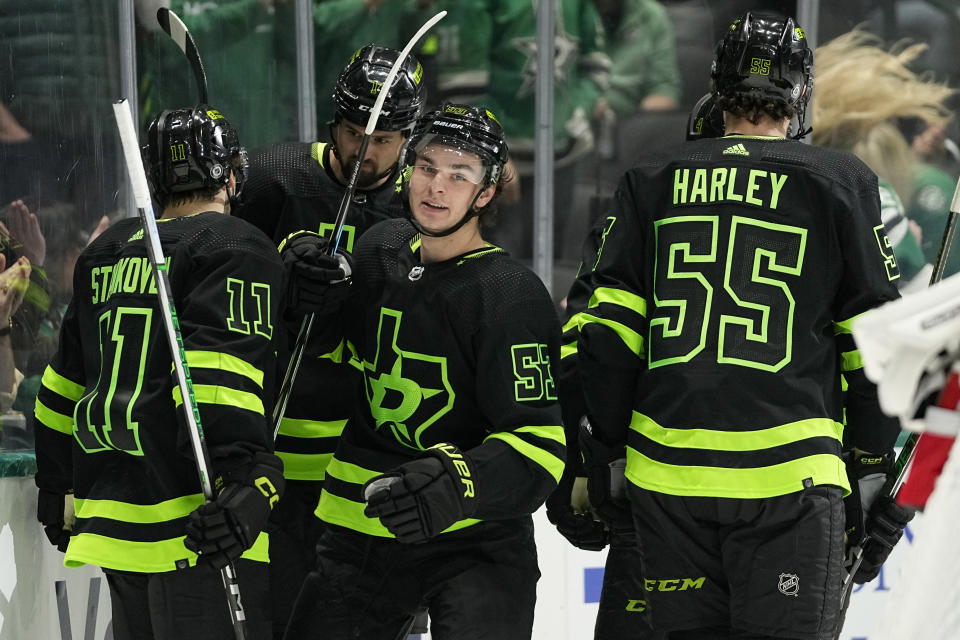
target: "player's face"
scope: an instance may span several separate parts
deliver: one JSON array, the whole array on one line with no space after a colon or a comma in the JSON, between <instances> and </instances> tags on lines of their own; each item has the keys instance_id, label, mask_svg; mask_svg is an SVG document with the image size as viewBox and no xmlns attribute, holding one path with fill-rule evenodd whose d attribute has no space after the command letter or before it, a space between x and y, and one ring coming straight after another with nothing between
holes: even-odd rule
<instances>
[{"instance_id":1,"label":"player's face","mask_svg":"<svg viewBox=\"0 0 960 640\"><path fill-rule=\"evenodd\" d=\"M375 130L371 136L357 179L357 187L362 189L371 187L391 171L397 160L405 139L401 131L387 131ZM344 173L344 178L348 179L357 160L364 133L364 127L342 119L336 128L336 143L340 156Z\"/></svg>"},{"instance_id":2,"label":"player's face","mask_svg":"<svg viewBox=\"0 0 960 640\"><path fill-rule=\"evenodd\" d=\"M459 222L471 207L480 208L487 204L494 195L494 186L481 190L486 171L482 160L474 154L442 145L430 144L417 153L417 158L410 177L409 188L409 204L416 221L427 231L442 232Z\"/></svg>"}]
</instances>

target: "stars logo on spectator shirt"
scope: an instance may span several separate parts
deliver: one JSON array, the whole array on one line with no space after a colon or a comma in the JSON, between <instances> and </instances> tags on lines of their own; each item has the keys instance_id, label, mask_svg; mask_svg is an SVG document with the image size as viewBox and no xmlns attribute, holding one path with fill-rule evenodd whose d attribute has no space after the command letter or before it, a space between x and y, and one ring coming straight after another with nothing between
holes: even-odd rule
<instances>
[{"instance_id":1,"label":"stars logo on spectator shirt","mask_svg":"<svg viewBox=\"0 0 960 640\"><path fill-rule=\"evenodd\" d=\"M558 24L554 41L555 52L554 61L554 75L555 83L559 86L565 85L568 72L574 61L579 48L578 41L565 32L562 27ZM521 72L523 80L516 94L517 99L530 95L533 91L538 68L537 53L537 42L535 36L525 38L515 38L510 44L527 58Z\"/></svg>"}]
</instances>

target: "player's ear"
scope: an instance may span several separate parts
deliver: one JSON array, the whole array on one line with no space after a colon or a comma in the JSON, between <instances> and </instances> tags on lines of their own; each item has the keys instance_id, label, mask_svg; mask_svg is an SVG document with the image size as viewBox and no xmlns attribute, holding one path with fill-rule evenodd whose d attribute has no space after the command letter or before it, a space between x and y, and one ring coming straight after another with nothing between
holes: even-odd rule
<instances>
[{"instance_id":1,"label":"player's ear","mask_svg":"<svg viewBox=\"0 0 960 640\"><path fill-rule=\"evenodd\" d=\"M474 206L474 210L478 210L489 204L495 194L496 190L496 186L489 186L482 191L477 198Z\"/></svg>"}]
</instances>

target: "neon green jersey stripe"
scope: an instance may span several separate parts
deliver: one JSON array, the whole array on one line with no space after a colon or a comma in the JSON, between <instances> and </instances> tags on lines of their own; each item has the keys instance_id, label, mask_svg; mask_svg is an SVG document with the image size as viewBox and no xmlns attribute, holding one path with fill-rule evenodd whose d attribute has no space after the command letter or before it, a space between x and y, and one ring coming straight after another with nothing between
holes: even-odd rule
<instances>
[{"instance_id":1,"label":"neon green jersey stripe","mask_svg":"<svg viewBox=\"0 0 960 640\"><path fill-rule=\"evenodd\" d=\"M241 375L253 381L258 387L262 388L264 375L262 371L246 361L231 354L211 351L189 350L185 352L188 365L191 369L197 368L214 369Z\"/></svg>"},{"instance_id":2,"label":"neon green jersey stripe","mask_svg":"<svg viewBox=\"0 0 960 640\"><path fill-rule=\"evenodd\" d=\"M327 468L327 473L343 481L362 485L372 478L382 473L382 472L367 469L351 463L344 462L334 457L330 462Z\"/></svg>"},{"instance_id":3,"label":"neon green jersey stripe","mask_svg":"<svg viewBox=\"0 0 960 640\"><path fill-rule=\"evenodd\" d=\"M255 394L221 386L209 385L194 385L194 393L198 403L214 404L230 406L246 409L264 416L264 409L261 399ZM178 408L182 403L182 398L179 386L175 386L173 390L173 398Z\"/></svg>"},{"instance_id":4,"label":"neon green jersey stripe","mask_svg":"<svg viewBox=\"0 0 960 640\"><path fill-rule=\"evenodd\" d=\"M511 432L498 432L488 436L485 441L492 439L497 439L501 440L521 454L542 466L558 483L565 465L564 461L550 453L522 439Z\"/></svg>"},{"instance_id":5,"label":"neon green jersey stripe","mask_svg":"<svg viewBox=\"0 0 960 640\"><path fill-rule=\"evenodd\" d=\"M724 431L712 429L680 429L663 427L648 417L637 412L633 412L630 428L658 443L667 447L731 451L751 451L771 448L788 444L812 437L827 437L842 440L843 425L828 418L818 418L803 420L765 429L746 431Z\"/></svg>"},{"instance_id":6,"label":"neon green jersey stripe","mask_svg":"<svg viewBox=\"0 0 960 640\"><path fill-rule=\"evenodd\" d=\"M320 421L301 419L282 418L279 431L279 435L302 438L339 437L342 433L347 421L346 419L334 421Z\"/></svg>"},{"instance_id":7,"label":"neon green jersey stripe","mask_svg":"<svg viewBox=\"0 0 960 640\"><path fill-rule=\"evenodd\" d=\"M42 385L62 396L75 402L79 400L83 395L84 391L84 386L70 380L57 373L52 367L48 365L43 374L41 381Z\"/></svg>"},{"instance_id":8,"label":"neon green jersey stripe","mask_svg":"<svg viewBox=\"0 0 960 640\"><path fill-rule=\"evenodd\" d=\"M164 522L186 516L199 506L205 502L202 494L198 493L176 498L155 504L136 504L110 500L84 499L77 498L74 502L75 511L78 518L105 518L125 522L143 524Z\"/></svg>"},{"instance_id":9,"label":"neon green jersey stripe","mask_svg":"<svg viewBox=\"0 0 960 640\"><path fill-rule=\"evenodd\" d=\"M833 323L835 335L848 334L852 334L853 324L855 320L865 314L862 313L842 321L836 321Z\"/></svg>"},{"instance_id":10,"label":"neon green jersey stripe","mask_svg":"<svg viewBox=\"0 0 960 640\"><path fill-rule=\"evenodd\" d=\"M632 329L621 323L581 312L573 316L563 328L564 332L576 327L582 332L583 327L589 324L593 323L608 327L615 332L630 350L630 351L639 356L644 352L644 340L642 336Z\"/></svg>"},{"instance_id":11,"label":"neon green jersey stripe","mask_svg":"<svg viewBox=\"0 0 960 640\"><path fill-rule=\"evenodd\" d=\"M284 467L283 474L285 478L293 480L323 480L326 474L326 470L333 457L333 453L319 454L300 454L277 451L274 453L283 461Z\"/></svg>"},{"instance_id":12,"label":"neon green jersey stripe","mask_svg":"<svg viewBox=\"0 0 960 640\"><path fill-rule=\"evenodd\" d=\"M588 304L588 308L594 308L603 303L608 303L623 307L635 312L644 317L646 317L647 304L645 299L633 293L620 289L605 287L599 287L593 293Z\"/></svg>"},{"instance_id":13,"label":"neon green jersey stripe","mask_svg":"<svg viewBox=\"0 0 960 640\"><path fill-rule=\"evenodd\" d=\"M570 356L576 355L578 343L575 341L568 344L562 345L560 350L561 360Z\"/></svg>"},{"instance_id":14,"label":"neon green jersey stripe","mask_svg":"<svg viewBox=\"0 0 960 640\"><path fill-rule=\"evenodd\" d=\"M564 430L562 425L543 425L539 426L526 426L515 429L513 433L529 433L536 436L552 440L564 445L566 445L566 439Z\"/></svg>"},{"instance_id":15,"label":"neon green jersey stripe","mask_svg":"<svg viewBox=\"0 0 960 640\"><path fill-rule=\"evenodd\" d=\"M859 350L852 350L854 351L842 352L842 371L846 372L858 370L863 368L863 361Z\"/></svg>"},{"instance_id":16,"label":"neon green jersey stripe","mask_svg":"<svg viewBox=\"0 0 960 640\"><path fill-rule=\"evenodd\" d=\"M835 485L843 488L844 495L848 495L850 490L843 461L837 456L829 454L818 454L766 467L736 469L732 468L672 465L652 460L628 446L626 476L633 484L649 490L672 495L710 497L745 498L767 498L802 491L804 479L810 478L815 485Z\"/></svg>"},{"instance_id":17,"label":"neon green jersey stripe","mask_svg":"<svg viewBox=\"0 0 960 640\"><path fill-rule=\"evenodd\" d=\"M197 555L186 548L183 544L185 536L153 542L135 542L89 533L82 533L71 538L65 555L64 566L74 568L89 564L109 569L147 573L161 573L177 569L176 562L185 560L192 566L196 565ZM256 561L267 562L269 541L267 534L261 532L252 547L243 553L241 557Z\"/></svg>"},{"instance_id":18,"label":"neon green jersey stripe","mask_svg":"<svg viewBox=\"0 0 960 640\"><path fill-rule=\"evenodd\" d=\"M45 426L67 435L72 435L74 423L73 417L62 414L47 408L38 398L35 403L34 415L37 420Z\"/></svg>"},{"instance_id":19,"label":"neon green jersey stripe","mask_svg":"<svg viewBox=\"0 0 960 640\"><path fill-rule=\"evenodd\" d=\"M382 525L379 519L367 517L363 512L365 504L346 499L324 491L321 496L315 515L324 521L370 535L374 536L391 538L396 537ZM463 529L481 521L473 518L459 521L445 529L443 533Z\"/></svg>"}]
</instances>

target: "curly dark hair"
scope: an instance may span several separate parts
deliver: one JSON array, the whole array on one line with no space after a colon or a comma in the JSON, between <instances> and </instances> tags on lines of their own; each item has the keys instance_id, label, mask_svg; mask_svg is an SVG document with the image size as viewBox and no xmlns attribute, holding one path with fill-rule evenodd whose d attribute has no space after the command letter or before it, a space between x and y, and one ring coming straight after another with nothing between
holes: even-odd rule
<instances>
[{"instance_id":1,"label":"curly dark hair","mask_svg":"<svg viewBox=\"0 0 960 640\"><path fill-rule=\"evenodd\" d=\"M754 125L758 124L763 114L778 122L785 118L793 118L798 110L784 102L761 98L745 93L736 93L730 96L719 96L716 101L717 106L724 112L728 112L739 118L745 119Z\"/></svg>"}]
</instances>

